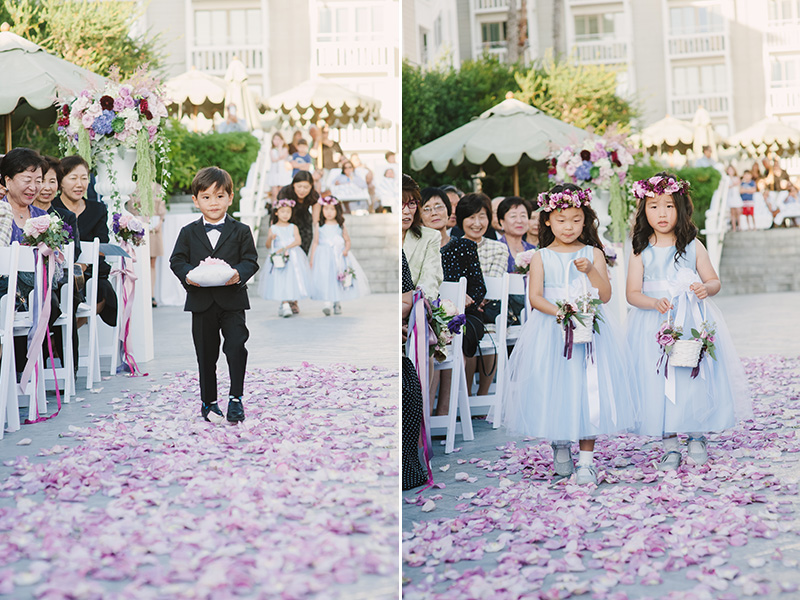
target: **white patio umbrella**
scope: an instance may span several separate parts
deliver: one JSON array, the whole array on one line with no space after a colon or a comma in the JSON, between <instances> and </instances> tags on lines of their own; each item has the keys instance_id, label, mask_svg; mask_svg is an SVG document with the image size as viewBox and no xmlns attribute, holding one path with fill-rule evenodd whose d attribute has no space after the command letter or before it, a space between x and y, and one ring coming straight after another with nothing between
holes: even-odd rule
<instances>
[{"instance_id":1,"label":"white patio umbrella","mask_svg":"<svg viewBox=\"0 0 800 600\"><path fill-rule=\"evenodd\" d=\"M514 194L519 196L518 165L525 155L532 160L543 160L549 157L554 146L564 146L577 143L591 137L590 133L547 115L538 109L513 98L509 92L504 101L486 111L468 123L416 149L411 153L410 164L414 170L423 170L429 163L436 172L443 173L450 165L459 166L465 161L476 166L484 165L492 156L500 165L513 168Z\"/></svg>"},{"instance_id":2,"label":"white patio umbrella","mask_svg":"<svg viewBox=\"0 0 800 600\"><path fill-rule=\"evenodd\" d=\"M314 124L321 120L334 128L341 128L349 125L386 126L387 122L380 118L380 100L360 94L333 82L322 78L313 78L303 82L292 88L269 98L265 106L277 113L282 123L290 127Z\"/></svg>"},{"instance_id":3,"label":"white patio umbrella","mask_svg":"<svg viewBox=\"0 0 800 600\"><path fill-rule=\"evenodd\" d=\"M237 107L236 114L239 120L245 122L249 130L262 129L262 117L259 111L254 97L248 86L248 75L244 63L235 56L230 62L224 78L226 83L225 106L235 105Z\"/></svg>"},{"instance_id":4,"label":"white patio umbrella","mask_svg":"<svg viewBox=\"0 0 800 600\"><path fill-rule=\"evenodd\" d=\"M192 69L165 82L165 90L170 103L170 108L177 110L179 119L184 113L196 117L199 113L212 120L215 113L223 114L227 85L224 79L216 77L192 67Z\"/></svg>"},{"instance_id":5,"label":"white patio umbrella","mask_svg":"<svg viewBox=\"0 0 800 600\"><path fill-rule=\"evenodd\" d=\"M694 129L691 123L677 119L667 114L664 118L646 127L639 133L631 136L633 142L652 154L659 152L668 152L674 150L684 152L691 147L694 137Z\"/></svg>"},{"instance_id":6,"label":"white patio umbrella","mask_svg":"<svg viewBox=\"0 0 800 600\"><path fill-rule=\"evenodd\" d=\"M7 153L12 147L12 130L20 126L25 118L31 118L44 125L53 123L56 119L55 101L57 92L76 95L82 90L90 86L101 87L107 82L105 78L48 53L41 47L11 32L9 26L4 23L0 29L0 73L2 77L0 88L0 115L4 115L4 125Z\"/></svg>"},{"instance_id":7,"label":"white patio umbrella","mask_svg":"<svg viewBox=\"0 0 800 600\"><path fill-rule=\"evenodd\" d=\"M755 156L773 152L784 154L794 152L800 149L800 131L776 117L769 117L759 121L728 138L728 143L733 146L738 146Z\"/></svg>"}]
</instances>

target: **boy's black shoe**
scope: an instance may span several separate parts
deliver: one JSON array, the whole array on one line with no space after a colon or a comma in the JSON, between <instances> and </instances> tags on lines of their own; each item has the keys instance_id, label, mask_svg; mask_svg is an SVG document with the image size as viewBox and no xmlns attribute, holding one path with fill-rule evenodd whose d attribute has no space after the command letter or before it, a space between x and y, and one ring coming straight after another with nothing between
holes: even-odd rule
<instances>
[{"instance_id":1,"label":"boy's black shoe","mask_svg":"<svg viewBox=\"0 0 800 600\"><path fill-rule=\"evenodd\" d=\"M241 398L230 398L227 409L227 421L234 423L244 421L245 417Z\"/></svg>"},{"instance_id":2,"label":"boy's black shoe","mask_svg":"<svg viewBox=\"0 0 800 600\"><path fill-rule=\"evenodd\" d=\"M202 403L201 412L202 416L205 421L215 423L220 423L224 420L224 416L217 403L215 403L208 405Z\"/></svg>"}]
</instances>

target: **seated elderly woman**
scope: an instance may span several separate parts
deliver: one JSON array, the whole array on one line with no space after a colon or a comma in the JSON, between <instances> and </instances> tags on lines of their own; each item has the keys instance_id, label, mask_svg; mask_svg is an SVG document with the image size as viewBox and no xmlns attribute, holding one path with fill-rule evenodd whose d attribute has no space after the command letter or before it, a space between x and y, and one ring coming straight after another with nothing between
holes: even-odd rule
<instances>
[{"instance_id":1,"label":"seated elderly woman","mask_svg":"<svg viewBox=\"0 0 800 600\"><path fill-rule=\"evenodd\" d=\"M431 300L438 298L440 285L443 279L442 261L439 250L442 238L439 232L422 225L421 212L419 206L421 202L420 190L413 178L404 174L402 178L402 249L406 256L415 288L421 288L426 297Z\"/></svg>"},{"instance_id":2,"label":"seated elderly woman","mask_svg":"<svg viewBox=\"0 0 800 600\"><path fill-rule=\"evenodd\" d=\"M441 255L444 281L458 282L463 275L467 280L466 314L467 319L462 346L465 357L473 357L477 350L479 338L483 333L482 315L478 307L483 300L486 292L475 241L465 238L450 237L446 231L451 209L448 194L439 188L429 187L421 191L421 207L422 221L424 225L439 232L441 236ZM448 414L450 389L452 370L437 371L440 376L440 382L435 376L432 384L431 397L433 397L438 383L439 395L435 415L439 416Z\"/></svg>"},{"instance_id":3,"label":"seated elderly woman","mask_svg":"<svg viewBox=\"0 0 800 600\"><path fill-rule=\"evenodd\" d=\"M515 273L516 264L515 260L517 255L527 250L536 249L535 245L528 242L525 237L528 232L532 209L530 203L524 198L514 196L504 198L497 208L497 218L504 233L498 240L506 244L509 251L507 272Z\"/></svg>"},{"instance_id":4,"label":"seated elderly woman","mask_svg":"<svg viewBox=\"0 0 800 600\"><path fill-rule=\"evenodd\" d=\"M504 243L484 238L491 219L491 200L483 193L469 193L460 199L456 212L457 226L464 231L464 238L473 241L477 246L480 267L484 277L502 277L507 271L509 250ZM480 358L481 366L479 377L478 395L487 395L497 367L496 356L482 352L480 357L466 358L465 362L468 386L470 389ZM484 309L484 320L491 330L494 321ZM486 299L479 308L486 309Z\"/></svg>"}]
</instances>

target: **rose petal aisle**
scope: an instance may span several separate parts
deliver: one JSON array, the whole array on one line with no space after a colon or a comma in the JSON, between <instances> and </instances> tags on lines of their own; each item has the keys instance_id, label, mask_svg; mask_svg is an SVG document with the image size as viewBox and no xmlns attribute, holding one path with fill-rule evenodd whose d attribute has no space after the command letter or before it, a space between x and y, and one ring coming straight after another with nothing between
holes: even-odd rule
<instances>
[{"instance_id":1,"label":"rose petal aisle","mask_svg":"<svg viewBox=\"0 0 800 600\"><path fill-rule=\"evenodd\" d=\"M151 383L149 391L121 393L111 401L112 413L98 416L86 427L71 426L63 435L74 439L43 451L34 459L22 457L6 462L0 487L0 596L50 599L83 598L374 598L396 598L398 553L397 536L397 419L395 403L385 401L397 389L396 374L378 368L362 369L342 364L321 368L306 364L301 368L252 370L248 375L247 420L238 426L209 424L200 419L194 372L171 373ZM220 390L227 390L227 381L220 380Z\"/></svg>"},{"instance_id":2,"label":"rose petal aisle","mask_svg":"<svg viewBox=\"0 0 800 600\"><path fill-rule=\"evenodd\" d=\"M463 452L437 458L433 469L438 486L419 495L404 493L406 525L403 537L404 599L560 599L578 597L607 600L642 598L668 598L677 600L732 599L744 597L797 597L800 580L800 524L797 519L800 446L800 360L771 356L744 360L754 398L755 419L709 439L710 462L701 467L683 464L677 473L664 474L654 468L662 449L647 439L629 435L613 439L600 438L596 447L601 485L592 490L552 478L552 453L548 444L529 440L506 443L485 459L482 453L467 455L469 444L464 443Z\"/></svg>"}]
</instances>

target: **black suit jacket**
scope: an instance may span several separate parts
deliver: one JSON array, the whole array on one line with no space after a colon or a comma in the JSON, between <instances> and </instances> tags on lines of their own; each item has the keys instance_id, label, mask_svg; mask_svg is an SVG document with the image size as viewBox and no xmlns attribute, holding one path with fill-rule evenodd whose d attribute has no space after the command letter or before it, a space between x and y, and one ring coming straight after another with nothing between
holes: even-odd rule
<instances>
[{"instance_id":1,"label":"black suit jacket","mask_svg":"<svg viewBox=\"0 0 800 600\"><path fill-rule=\"evenodd\" d=\"M208 310L215 301L223 310L241 310L250 308L246 283L258 270L257 253L252 235L249 227L227 216L218 241L213 250L201 218L183 227L180 232L170 259L170 267L188 291L184 311L201 312ZM209 257L222 259L239 272L240 283L231 286L209 287L200 287L186 284L186 275L203 260Z\"/></svg>"}]
</instances>

